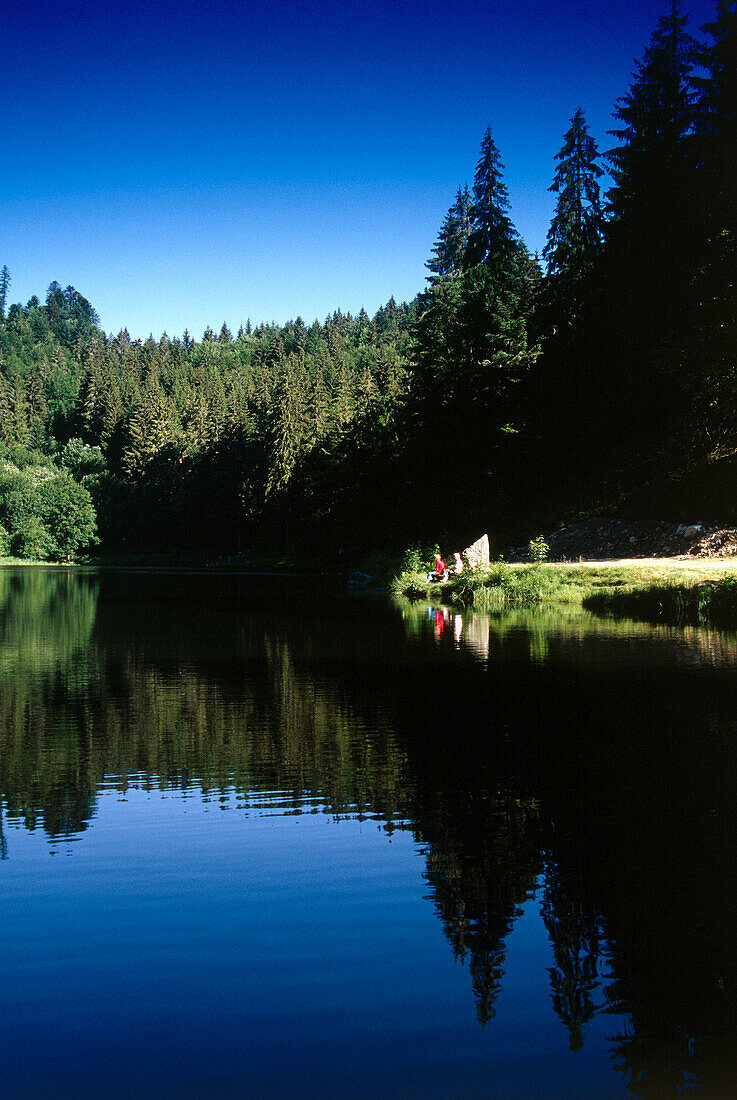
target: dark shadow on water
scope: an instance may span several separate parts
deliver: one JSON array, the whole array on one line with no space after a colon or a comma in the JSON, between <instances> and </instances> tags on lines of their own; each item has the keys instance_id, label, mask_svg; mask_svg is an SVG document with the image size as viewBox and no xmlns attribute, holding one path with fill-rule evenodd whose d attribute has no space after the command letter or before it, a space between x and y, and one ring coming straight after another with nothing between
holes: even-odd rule
<instances>
[{"instance_id":1,"label":"dark shadow on water","mask_svg":"<svg viewBox=\"0 0 737 1100\"><path fill-rule=\"evenodd\" d=\"M506 942L524 903L541 884L541 912L552 946L550 1002L570 1051L582 1050L594 1015L612 1013L611 1052L628 1090L641 1097L671 1096L692 1087L703 1096L726 1096L737 1079L737 720L734 642L727 636L597 624L591 617L463 616L347 597L327 584L318 592L279 582L265 587L252 579L39 572L27 575L0 572L0 788L4 818L57 838L79 836L93 818L102 787L258 792L281 792L281 812L319 805L330 814L377 818L387 831L409 830L424 847L428 893L455 957L466 966L479 1022L491 1021L505 977ZM7 828L0 829L3 856L8 855Z\"/></svg>"}]
</instances>

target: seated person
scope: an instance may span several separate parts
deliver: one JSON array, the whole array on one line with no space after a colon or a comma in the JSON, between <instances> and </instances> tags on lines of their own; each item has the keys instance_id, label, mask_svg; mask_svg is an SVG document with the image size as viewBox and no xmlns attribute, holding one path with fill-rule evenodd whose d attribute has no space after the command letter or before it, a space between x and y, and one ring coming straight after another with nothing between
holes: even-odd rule
<instances>
[{"instance_id":1,"label":"seated person","mask_svg":"<svg viewBox=\"0 0 737 1100\"><path fill-rule=\"evenodd\" d=\"M463 572L464 564L462 559L460 553L454 551L454 563L453 568L456 575L460 575Z\"/></svg>"},{"instance_id":2,"label":"seated person","mask_svg":"<svg viewBox=\"0 0 737 1100\"><path fill-rule=\"evenodd\" d=\"M435 569L430 571L427 575L427 582L446 580L449 572L445 564L439 554L435 554Z\"/></svg>"}]
</instances>

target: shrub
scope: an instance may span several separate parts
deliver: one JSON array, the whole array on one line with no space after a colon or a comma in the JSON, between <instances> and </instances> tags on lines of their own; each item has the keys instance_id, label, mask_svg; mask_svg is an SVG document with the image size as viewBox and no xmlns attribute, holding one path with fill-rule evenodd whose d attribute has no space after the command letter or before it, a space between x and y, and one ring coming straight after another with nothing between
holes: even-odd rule
<instances>
[{"instance_id":1,"label":"shrub","mask_svg":"<svg viewBox=\"0 0 737 1100\"><path fill-rule=\"evenodd\" d=\"M21 528L17 529L11 540L11 549L13 554L18 557L31 560L46 560L54 556L54 542L48 530L39 518L31 514Z\"/></svg>"},{"instance_id":2,"label":"shrub","mask_svg":"<svg viewBox=\"0 0 737 1100\"><path fill-rule=\"evenodd\" d=\"M59 459L61 466L67 468L76 480L80 481L89 476L103 474L107 468L105 457L99 447L86 445L80 438L74 437L68 441L61 451Z\"/></svg>"},{"instance_id":3,"label":"shrub","mask_svg":"<svg viewBox=\"0 0 737 1100\"><path fill-rule=\"evenodd\" d=\"M550 549L543 535L539 535L529 541L529 553L530 561L537 564L540 564L548 560Z\"/></svg>"},{"instance_id":4,"label":"shrub","mask_svg":"<svg viewBox=\"0 0 737 1100\"><path fill-rule=\"evenodd\" d=\"M68 471L45 465L29 465L19 468L7 461L0 461L0 520L12 553L27 559L40 560L71 557L96 541L96 519L94 506L88 489L75 481Z\"/></svg>"},{"instance_id":5,"label":"shrub","mask_svg":"<svg viewBox=\"0 0 737 1100\"><path fill-rule=\"evenodd\" d=\"M85 549L96 541L96 520L94 508L88 490L67 474L61 474L57 477L45 481L38 489L40 513L52 537L52 552L61 557L70 557Z\"/></svg>"}]
</instances>

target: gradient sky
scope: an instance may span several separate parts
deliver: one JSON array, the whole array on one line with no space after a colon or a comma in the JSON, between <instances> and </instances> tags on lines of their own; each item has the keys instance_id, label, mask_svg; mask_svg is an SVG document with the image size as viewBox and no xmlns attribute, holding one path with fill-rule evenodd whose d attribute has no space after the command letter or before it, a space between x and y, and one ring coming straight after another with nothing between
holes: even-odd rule
<instances>
[{"instance_id":1,"label":"gradient sky","mask_svg":"<svg viewBox=\"0 0 737 1100\"><path fill-rule=\"evenodd\" d=\"M505 167L512 219L533 252L543 248L556 196L547 191L569 119L580 104L601 151L609 149L614 101L628 90L632 72L669 0L405 0L263 0L123 0L0 0L4 93L0 260L11 272L10 302L44 295L51 280L72 285L93 303L107 333L127 327L133 337L192 334L251 321L322 320L332 310L373 312L391 296L409 301L425 285L426 261L459 184L472 183L483 132L489 124ZM691 0L683 5L696 28L714 16L714 0Z\"/></svg>"}]
</instances>

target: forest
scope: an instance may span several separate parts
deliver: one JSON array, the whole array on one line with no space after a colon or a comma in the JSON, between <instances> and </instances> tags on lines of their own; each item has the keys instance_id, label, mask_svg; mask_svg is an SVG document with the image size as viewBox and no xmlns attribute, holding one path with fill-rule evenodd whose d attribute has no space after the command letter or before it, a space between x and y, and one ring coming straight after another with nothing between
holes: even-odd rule
<instances>
[{"instance_id":1,"label":"forest","mask_svg":"<svg viewBox=\"0 0 737 1100\"><path fill-rule=\"evenodd\" d=\"M581 107L575 106L550 172L555 208L542 256L532 256L513 223L501 155L489 126L483 138L472 184L459 185L430 252L427 284L410 303L389 301L373 315L334 312L322 322L244 325L238 330L133 341L127 331L106 335L90 302L75 287L51 283L44 298L11 304L12 271L0 272L0 553L41 560L73 559L86 553L193 553L212 557L284 550L333 557L445 538L463 544L488 529L496 546L584 515L669 507L683 478L703 484L737 449L737 1L717 0L713 22L694 30L673 1L635 65L631 84L614 106L610 150L599 152ZM737 506L718 519L735 522Z\"/></svg>"}]
</instances>

